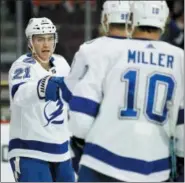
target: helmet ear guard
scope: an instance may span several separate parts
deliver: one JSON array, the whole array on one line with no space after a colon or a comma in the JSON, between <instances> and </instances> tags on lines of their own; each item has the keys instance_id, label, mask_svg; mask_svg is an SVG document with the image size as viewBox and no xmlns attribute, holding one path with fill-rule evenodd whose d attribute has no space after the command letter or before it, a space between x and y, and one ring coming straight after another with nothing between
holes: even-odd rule
<instances>
[{"instance_id":1,"label":"helmet ear guard","mask_svg":"<svg viewBox=\"0 0 185 183\"><path fill-rule=\"evenodd\" d=\"M106 34L109 32L109 25L107 15L105 12L102 12L101 17L101 22L103 30Z\"/></svg>"}]
</instances>

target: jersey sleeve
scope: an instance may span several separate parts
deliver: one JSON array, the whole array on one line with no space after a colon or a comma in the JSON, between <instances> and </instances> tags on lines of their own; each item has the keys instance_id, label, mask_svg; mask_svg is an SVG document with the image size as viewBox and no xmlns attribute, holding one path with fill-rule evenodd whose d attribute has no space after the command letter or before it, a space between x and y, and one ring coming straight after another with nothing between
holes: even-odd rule
<instances>
[{"instance_id":1,"label":"jersey sleeve","mask_svg":"<svg viewBox=\"0 0 185 183\"><path fill-rule=\"evenodd\" d=\"M34 71L31 65L22 63L17 63L13 64L9 72L9 91L10 99L11 103L13 103L19 106L28 106L34 104L35 104L40 101L39 100L37 93L37 86L38 80L35 80L34 77Z\"/></svg>"},{"instance_id":2,"label":"jersey sleeve","mask_svg":"<svg viewBox=\"0 0 185 183\"><path fill-rule=\"evenodd\" d=\"M64 62L63 67L65 67L63 74L64 77L69 75L70 69L70 67L67 61L64 59Z\"/></svg>"},{"instance_id":3,"label":"jersey sleeve","mask_svg":"<svg viewBox=\"0 0 185 183\"><path fill-rule=\"evenodd\" d=\"M184 139L184 52L182 51L181 53L182 57L181 64L182 62L181 69L182 67L181 72L182 80L181 85L182 89L180 90L182 91L181 94L181 101L182 101L179 108L177 123L176 132L176 137L177 141L176 148L176 155L179 157L184 157L184 142L185 144Z\"/></svg>"},{"instance_id":4,"label":"jersey sleeve","mask_svg":"<svg viewBox=\"0 0 185 183\"><path fill-rule=\"evenodd\" d=\"M77 81L74 88L73 89L73 94L72 98L69 103L70 113L70 115L69 126L74 136L79 137L77 138L85 139L85 138L93 123L99 112L100 107L102 99L103 99L103 79L104 81L106 67L104 66L101 58L94 55L88 56L90 57L86 57L87 60L86 65L83 65L83 73Z\"/></svg>"},{"instance_id":5,"label":"jersey sleeve","mask_svg":"<svg viewBox=\"0 0 185 183\"><path fill-rule=\"evenodd\" d=\"M54 58L56 58L58 62L59 65L58 65L60 68L60 74L65 77L68 76L68 75L70 71L70 67L66 59L62 56L57 54L53 54Z\"/></svg>"},{"instance_id":6,"label":"jersey sleeve","mask_svg":"<svg viewBox=\"0 0 185 183\"><path fill-rule=\"evenodd\" d=\"M84 69L85 68L83 68L86 63L86 57L82 50L83 49L79 49L75 55L72 64L71 69L67 77L65 77L64 82L62 88L62 98L63 98L65 102L69 103L70 100L72 96L73 90L73 89L81 76L83 75Z\"/></svg>"}]
</instances>

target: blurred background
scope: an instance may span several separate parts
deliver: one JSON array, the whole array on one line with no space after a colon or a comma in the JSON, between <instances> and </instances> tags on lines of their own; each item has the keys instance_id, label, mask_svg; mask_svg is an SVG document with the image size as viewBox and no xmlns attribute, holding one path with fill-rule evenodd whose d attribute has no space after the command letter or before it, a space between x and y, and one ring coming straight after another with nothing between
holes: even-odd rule
<instances>
[{"instance_id":1,"label":"blurred background","mask_svg":"<svg viewBox=\"0 0 185 183\"><path fill-rule=\"evenodd\" d=\"M0 2L1 24L0 29L1 37L1 116L1 166L1 182L9 181L13 181L12 172L11 174L10 168L7 162L8 132L10 116L9 109L8 86L8 71L12 63L21 55L27 52L27 42L24 31L28 22L31 17L45 17L50 18L57 27L57 31L59 36L59 42L57 45L55 53L63 55L71 65L73 57L75 53L83 42L103 35L102 29L100 23L100 21L102 6L105 0L23 0L1 0ZM170 9L170 15L165 32L161 38L163 40L184 49L184 0L168 0L167 3Z\"/></svg>"}]
</instances>

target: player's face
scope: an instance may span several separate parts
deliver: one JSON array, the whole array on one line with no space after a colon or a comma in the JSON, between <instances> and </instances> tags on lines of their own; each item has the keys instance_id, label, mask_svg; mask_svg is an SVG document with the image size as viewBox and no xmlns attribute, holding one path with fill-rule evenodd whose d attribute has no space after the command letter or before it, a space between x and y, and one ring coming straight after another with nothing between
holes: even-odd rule
<instances>
[{"instance_id":1,"label":"player's face","mask_svg":"<svg viewBox=\"0 0 185 183\"><path fill-rule=\"evenodd\" d=\"M55 39L54 34L46 34L44 35L34 35L32 40L33 46L37 55L44 61L48 61L48 60L52 54L53 52L55 41Z\"/></svg>"}]
</instances>

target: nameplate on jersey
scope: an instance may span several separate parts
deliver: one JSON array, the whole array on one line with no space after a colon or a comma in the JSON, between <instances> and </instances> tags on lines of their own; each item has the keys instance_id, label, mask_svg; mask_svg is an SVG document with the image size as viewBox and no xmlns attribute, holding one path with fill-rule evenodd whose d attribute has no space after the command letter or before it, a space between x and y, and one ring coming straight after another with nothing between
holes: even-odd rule
<instances>
[{"instance_id":1,"label":"nameplate on jersey","mask_svg":"<svg viewBox=\"0 0 185 183\"><path fill-rule=\"evenodd\" d=\"M170 55L165 53L161 53L149 51L148 51L130 50L129 48L128 53L128 63L141 64L156 66L169 68L172 69L173 69L174 65L174 60L175 60L173 55Z\"/></svg>"}]
</instances>

